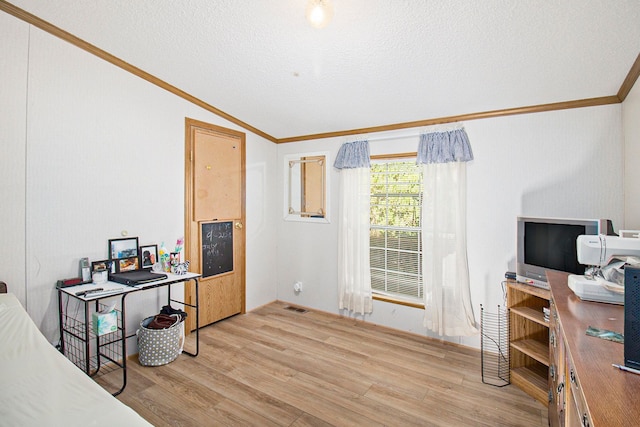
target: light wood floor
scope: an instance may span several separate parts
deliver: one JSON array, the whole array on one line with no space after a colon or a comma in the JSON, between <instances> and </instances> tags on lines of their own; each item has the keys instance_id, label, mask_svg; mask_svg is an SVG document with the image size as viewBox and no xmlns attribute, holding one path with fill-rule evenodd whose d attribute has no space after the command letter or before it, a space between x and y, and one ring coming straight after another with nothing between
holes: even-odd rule
<instances>
[{"instance_id":1,"label":"light wood floor","mask_svg":"<svg viewBox=\"0 0 640 427\"><path fill-rule=\"evenodd\" d=\"M512 385L500 388L481 383L480 351L452 345L414 335L310 310L304 313L288 310L283 303L272 303L247 314L233 317L202 329L200 335L200 353L196 359L182 354L176 361L161 367L141 367L135 359L128 362L128 386L118 398L156 426L241 426L547 426L547 409Z\"/></svg>"}]
</instances>

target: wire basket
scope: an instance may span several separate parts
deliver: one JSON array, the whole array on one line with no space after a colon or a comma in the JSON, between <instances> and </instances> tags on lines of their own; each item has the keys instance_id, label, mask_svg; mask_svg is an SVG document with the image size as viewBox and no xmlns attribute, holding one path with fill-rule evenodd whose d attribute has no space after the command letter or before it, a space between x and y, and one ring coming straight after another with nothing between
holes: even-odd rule
<instances>
[{"instance_id":1,"label":"wire basket","mask_svg":"<svg viewBox=\"0 0 640 427\"><path fill-rule=\"evenodd\" d=\"M493 386L502 387L510 384L508 340L508 310L501 308L498 304L497 313L489 313L485 311L483 306L480 304L481 314L481 352L482 382Z\"/></svg>"}]
</instances>

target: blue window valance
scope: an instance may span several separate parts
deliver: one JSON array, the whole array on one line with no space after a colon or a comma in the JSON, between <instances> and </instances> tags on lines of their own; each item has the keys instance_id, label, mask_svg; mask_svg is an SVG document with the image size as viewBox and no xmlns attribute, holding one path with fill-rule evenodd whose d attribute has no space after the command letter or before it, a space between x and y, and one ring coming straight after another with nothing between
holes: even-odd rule
<instances>
[{"instance_id":1,"label":"blue window valance","mask_svg":"<svg viewBox=\"0 0 640 427\"><path fill-rule=\"evenodd\" d=\"M338 169L366 168L370 168L370 158L369 145L368 141L356 141L345 143L341 146L333 166Z\"/></svg>"},{"instance_id":2,"label":"blue window valance","mask_svg":"<svg viewBox=\"0 0 640 427\"><path fill-rule=\"evenodd\" d=\"M418 148L417 159L417 164L445 163L454 162L467 162L473 160L473 155L467 134L463 128L453 130L421 134Z\"/></svg>"}]
</instances>

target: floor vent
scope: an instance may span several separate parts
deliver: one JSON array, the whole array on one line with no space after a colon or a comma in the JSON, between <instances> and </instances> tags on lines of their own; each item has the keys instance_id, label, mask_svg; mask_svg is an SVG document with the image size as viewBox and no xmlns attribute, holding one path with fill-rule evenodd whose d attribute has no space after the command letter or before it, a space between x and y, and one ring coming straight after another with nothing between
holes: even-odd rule
<instances>
[{"instance_id":1,"label":"floor vent","mask_svg":"<svg viewBox=\"0 0 640 427\"><path fill-rule=\"evenodd\" d=\"M308 310L302 308L291 306L286 306L283 308L290 311L294 311L300 313L306 313Z\"/></svg>"}]
</instances>

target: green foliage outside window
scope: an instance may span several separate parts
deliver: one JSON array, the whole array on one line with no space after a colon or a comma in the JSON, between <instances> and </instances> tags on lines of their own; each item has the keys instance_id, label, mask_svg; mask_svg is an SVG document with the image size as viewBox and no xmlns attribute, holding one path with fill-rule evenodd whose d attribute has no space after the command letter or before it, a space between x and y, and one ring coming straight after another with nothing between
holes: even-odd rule
<instances>
[{"instance_id":1,"label":"green foliage outside window","mask_svg":"<svg viewBox=\"0 0 640 427\"><path fill-rule=\"evenodd\" d=\"M416 165L414 160L372 163L371 172L371 207L370 252L372 283L373 290L389 295L422 300L421 247L421 234L420 223L422 196L422 177L421 168Z\"/></svg>"}]
</instances>

